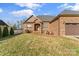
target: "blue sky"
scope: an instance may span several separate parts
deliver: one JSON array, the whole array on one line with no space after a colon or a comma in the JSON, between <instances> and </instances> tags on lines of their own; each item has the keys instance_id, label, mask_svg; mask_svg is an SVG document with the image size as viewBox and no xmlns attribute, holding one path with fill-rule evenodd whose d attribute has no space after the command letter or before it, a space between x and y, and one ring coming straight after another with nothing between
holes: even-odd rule
<instances>
[{"instance_id":1,"label":"blue sky","mask_svg":"<svg viewBox=\"0 0 79 59\"><path fill-rule=\"evenodd\" d=\"M12 24L16 23L18 20L22 20L29 17L31 15L53 15L53 16L57 15L62 11L65 9L73 10L78 11L79 9L79 4L77 3L69 3L71 4L67 3L0 3L0 19L6 22L8 22Z\"/></svg>"}]
</instances>

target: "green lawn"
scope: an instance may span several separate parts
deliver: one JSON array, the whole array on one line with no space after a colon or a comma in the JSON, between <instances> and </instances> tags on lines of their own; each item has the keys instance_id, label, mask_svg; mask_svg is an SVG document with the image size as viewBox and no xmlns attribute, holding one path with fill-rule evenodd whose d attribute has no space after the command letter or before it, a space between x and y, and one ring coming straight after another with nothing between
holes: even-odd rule
<instances>
[{"instance_id":1,"label":"green lawn","mask_svg":"<svg viewBox=\"0 0 79 59\"><path fill-rule=\"evenodd\" d=\"M22 34L20 35L8 37L1 39L0 40L0 55L2 55L7 56L5 55L14 56L19 56L23 55L24 56L29 56L27 55L31 56L29 55L34 56L32 55L37 56L35 55L42 56L53 56L51 55L56 56L63 56L61 55L67 56L65 55L70 56L75 55L73 56L78 55L79 55L79 41L71 39L64 37L58 37L48 36L42 35L28 34Z\"/></svg>"}]
</instances>

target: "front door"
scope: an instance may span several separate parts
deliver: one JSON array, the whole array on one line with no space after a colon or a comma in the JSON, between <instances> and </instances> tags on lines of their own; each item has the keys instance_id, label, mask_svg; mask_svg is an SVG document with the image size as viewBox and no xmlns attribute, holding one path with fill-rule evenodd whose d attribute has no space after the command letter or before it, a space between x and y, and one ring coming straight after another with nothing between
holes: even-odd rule
<instances>
[{"instance_id":1,"label":"front door","mask_svg":"<svg viewBox=\"0 0 79 59\"><path fill-rule=\"evenodd\" d=\"M40 24L35 24L34 27L34 31L39 31L40 27Z\"/></svg>"}]
</instances>

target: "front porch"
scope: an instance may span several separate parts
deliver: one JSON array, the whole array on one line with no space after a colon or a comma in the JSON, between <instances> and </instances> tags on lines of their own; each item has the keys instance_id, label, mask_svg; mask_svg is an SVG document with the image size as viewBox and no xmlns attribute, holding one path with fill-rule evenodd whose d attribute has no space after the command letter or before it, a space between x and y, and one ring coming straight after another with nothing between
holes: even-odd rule
<instances>
[{"instance_id":1,"label":"front porch","mask_svg":"<svg viewBox=\"0 0 79 59\"><path fill-rule=\"evenodd\" d=\"M34 26L33 33L43 33L43 24L41 23L35 23Z\"/></svg>"}]
</instances>

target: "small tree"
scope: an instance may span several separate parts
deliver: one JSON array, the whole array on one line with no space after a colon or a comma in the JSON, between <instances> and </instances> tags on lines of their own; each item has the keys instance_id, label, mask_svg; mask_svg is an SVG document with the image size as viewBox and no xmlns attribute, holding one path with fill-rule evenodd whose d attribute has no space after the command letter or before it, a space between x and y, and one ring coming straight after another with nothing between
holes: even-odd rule
<instances>
[{"instance_id":1,"label":"small tree","mask_svg":"<svg viewBox=\"0 0 79 59\"><path fill-rule=\"evenodd\" d=\"M2 37L2 33L1 28L0 26L0 39Z\"/></svg>"},{"instance_id":2,"label":"small tree","mask_svg":"<svg viewBox=\"0 0 79 59\"><path fill-rule=\"evenodd\" d=\"M12 27L10 29L10 35L14 35L14 31Z\"/></svg>"},{"instance_id":3,"label":"small tree","mask_svg":"<svg viewBox=\"0 0 79 59\"><path fill-rule=\"evenodd\" d=\"M12 27L13 29L17 29L17 25L15 23Z\"/></svg>"},{"instance_id":4,"label":"small tree","mask_svg":"<svg viewBox=\"0 0 79 59\"><path fill-rule=\"evenodd\" d=\"M3 37L5 37L9 35L8 27L4 27L3 32Z\"/></svg>"}]
</instances>

